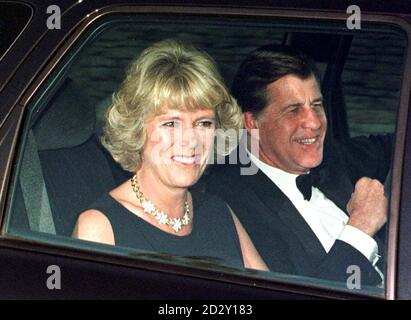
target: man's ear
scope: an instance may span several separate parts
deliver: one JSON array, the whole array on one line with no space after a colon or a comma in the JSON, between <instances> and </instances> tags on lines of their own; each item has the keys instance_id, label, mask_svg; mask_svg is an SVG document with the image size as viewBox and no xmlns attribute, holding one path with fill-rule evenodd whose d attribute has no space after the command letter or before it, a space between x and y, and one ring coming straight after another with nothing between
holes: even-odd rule
<instances>
[{"instance_id":1,"label":"man's ear","mask_svg":"<svg viewBox=\"0 0 411 320\"><path fill-rule=\"evenodd\" d=\"M254 129L258 129L258 122L257 120L251 112L245 112L244 111L243 116L244 125L248 133L251 134L251 130Z\"/></svg>"}]
</instances>

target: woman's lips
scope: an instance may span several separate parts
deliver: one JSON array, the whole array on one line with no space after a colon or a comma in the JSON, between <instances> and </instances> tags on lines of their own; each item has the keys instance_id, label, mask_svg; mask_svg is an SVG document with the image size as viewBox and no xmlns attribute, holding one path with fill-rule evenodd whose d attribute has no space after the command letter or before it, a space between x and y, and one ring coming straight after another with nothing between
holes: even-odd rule
<instances>
[{"instance_id":1,"label":"woman's lips","mask_svg":"<svg viewBox=\"0 0 411 320\"><path fill-rule=\"evenodd\" d=\"M180 163L184 165L193 165L196 161L196 156L172 156L172 160L174 160L176 162Z\"/></svg>"}]
</instances>

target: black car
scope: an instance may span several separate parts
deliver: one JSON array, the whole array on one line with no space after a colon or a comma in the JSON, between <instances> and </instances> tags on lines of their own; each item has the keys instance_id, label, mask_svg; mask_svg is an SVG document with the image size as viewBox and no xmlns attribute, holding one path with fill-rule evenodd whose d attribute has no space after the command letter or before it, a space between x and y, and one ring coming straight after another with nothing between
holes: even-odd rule
<instances>
[{"instance_id":1,"label":"black car","mask_svg":"<svg viewBox=\"0 0 411 320\"><path fill-rule=\"evenodd\" d=\"M72 0L50 1L29 0L25 1L0 1L0 298L69 299L97 298L142 299L301 299L323 298L354 299L411 299L411 122L409 113L411 88L411 50L408 43L411 32L411 3L407 1L357 1L354 6L348 1L253 1L170 1ZM77 215L95 199L129 177L111 158L100 144L104 113L124 77L127 65L145 48L154 42L168 38L182 39L204 49L215 59L229 87L239 64L250 51L265 44L288 44L303 50L313 57L321 71L323 93L329 125L328 134L337 140L363 135L392 133L396 137L390 178L385 183L390 199L390 210L385 239L385 283L383 287L353 287L349 284L287 274L229 268L215 261L193 257L183 257L81 241L71 237ZM250 312L245 305L241 312ZM347 282L351 274L347 270Z\"/></svg>"}]
</instances>

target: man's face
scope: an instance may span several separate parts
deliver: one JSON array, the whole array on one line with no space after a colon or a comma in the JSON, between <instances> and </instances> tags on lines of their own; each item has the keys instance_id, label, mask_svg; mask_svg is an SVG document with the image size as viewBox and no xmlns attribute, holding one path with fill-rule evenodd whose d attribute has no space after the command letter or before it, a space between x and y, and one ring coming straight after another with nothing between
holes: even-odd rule
<instances>
[{"instance_id":1,"label":"man's face","mask_svg":"<svg viewBox=\"0 0 411 320\"><path fill-rule=\"evenodd\" d=\"M244 113L246 129L259 128L259 156L260 160L272 166L293 174L302 174L319 165L323 157L323 146L327 124L322 101L322 96L317 82L313 76L304 80L292 75L287 75L267 86L267 95L268 105L257 119L248 113Z\"/></svg>"}]
</instances>

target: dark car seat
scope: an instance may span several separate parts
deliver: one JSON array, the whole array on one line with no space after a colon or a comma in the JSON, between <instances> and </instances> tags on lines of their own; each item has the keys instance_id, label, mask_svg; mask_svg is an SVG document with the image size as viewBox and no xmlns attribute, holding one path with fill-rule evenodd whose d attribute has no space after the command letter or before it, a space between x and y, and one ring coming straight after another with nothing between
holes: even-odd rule
<instances>
[{"instance_id":1,"label":"dark car seat","mask_svg":"<svg viewBox=\"0 0 411 320\"><path fill-rule=\"evenodd\" d=\"M42 203L40 210L34 210L35 217L29 215L29 220L41 231L41 226L47 232L70 236L73 230L78 214L86 209L97 198L128 178L129 174L119 167L101 145L97 136L96 119L95 108L87 102L87 98L73 81L67 79L41 116L32 128L32 141L28 147L37 149L40 168L34 168L26 171L32 172L32 176L25 179L33 181L31 189L26 181L22 186L23 195L27 204L28 194L32 189L44 189L41 196L37 201ZM35 155L32 151L26 151L27 154ZM45 183L39 183L42 177ZM51 217L46 212L51 211ZM33 209L26 206L26 210ZM28 166L33 166L34 161ZM41 177L37 172L41 172Z\"/></svg>"}]
</instances>

